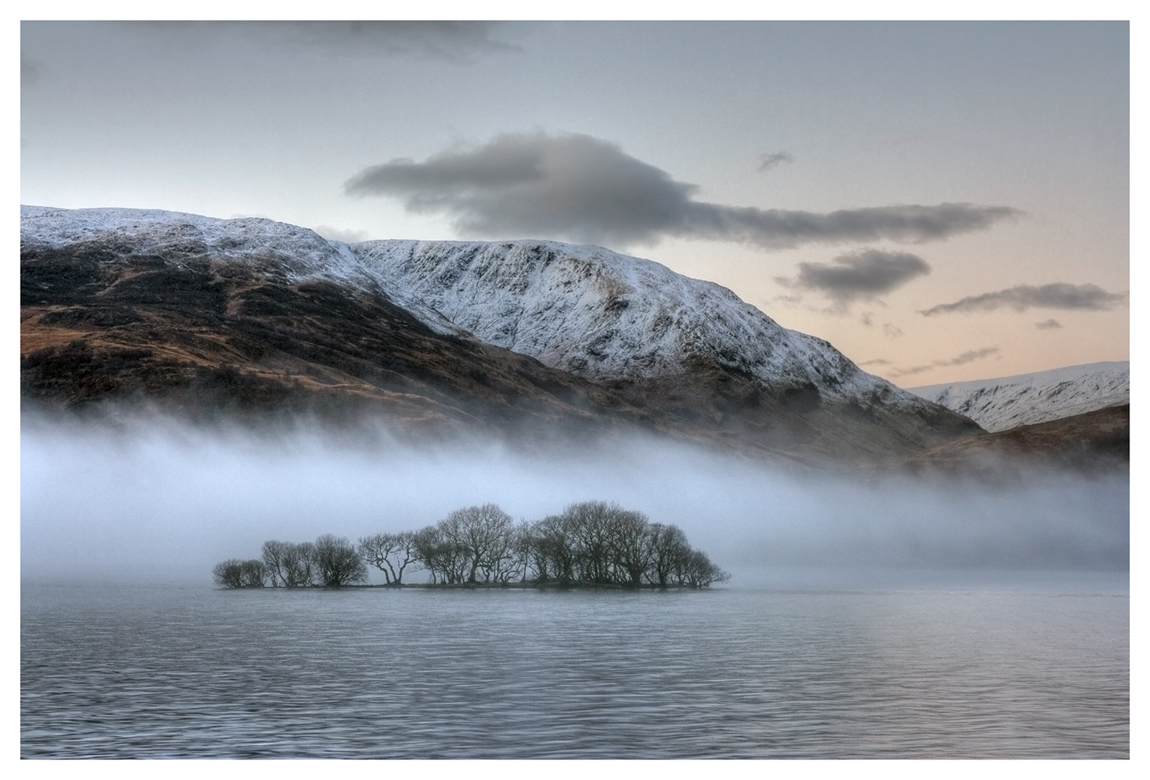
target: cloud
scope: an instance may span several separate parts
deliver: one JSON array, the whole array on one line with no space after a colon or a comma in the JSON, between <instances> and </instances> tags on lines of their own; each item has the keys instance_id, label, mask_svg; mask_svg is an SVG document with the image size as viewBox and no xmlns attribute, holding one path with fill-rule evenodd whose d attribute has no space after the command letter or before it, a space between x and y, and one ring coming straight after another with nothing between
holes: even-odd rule
<instances>
[{"instance_id":1,"label":"cloud","mask_svg":"<svg viewBox=\"0 0 1150 780\"><path fill-rule=\"evenodd\" d=\"M774 303L795 304L801 303L803 299L801 295L777 295L770 299L770 301L766 302L767 307ZM785 285L790 281L783 278L777 277L774 280Z\"/></svg>"},{"instance_id":2,"label":"cloud","mask_svg":"<svg viewBox=\"0 0 1150 780\"><path fill-rule=\"evenodd\" d=\"M350 50L359 53L373 53L393 55L417 55L453 60L476 54L517 52L519 48L496 39L492 36L499 23L480 21L314 21L298 22L248 23L268 27L268 34L288 44L321 48L330 51Z\"/></svg>"},{"instance_id":3,"label":"cloud","mask_svg":"<svg viewBox=\"0 0 1150 780\"><path fill-rule=\"evenodd\" d=\"M930 267L921 257L908 253L866 249L835 257L831 264L811 263L806 262L800 263L798 277L790 283L794 286L823 293L844 307L857 300L869 300L890 292L916 277L930 274Z\"/></svg>"},{"instance_id":4,"label":"cloud","mask_svg":"<svg viewBox=\"0 0 1150 780\"><path fill-rule=\"evenodd\" d=\"M1076 285L1065 283L1053 283L1039 286L1021 285L996 292L967 297L953 303L941 304L919 312L925 316L956 312L992 311L1005 308L1020 312L1032 308L1097 311L1110 309L1128 299L1128 293L1110 293L1093 284Z\"/></svg>"},{"instance_id":5,"label":"cloud","mask_svg":"<svg viewBox=\"0 0 1150 780\"><path fill-rule=\"evenodd\" d=\"M896 378L905 376L909 376L928 371L934 370L935 366L931 364L926 364L895 370L891 375L892 378Z\"/></svg>"},{"instance_id":6,"label":"cloud","mask_svg":"<svg viewBox=\"0 0 1150 780\"><path fill-rule=\"evenodd\" d=\"M857 364L861 367L866 366L881 366L890 365L890 361L885 359L873 359L868 361Z\"/></svg>"},{"instance_id":7,"label":"cloud","mask_svg":"<svg viewBox=\"0 0 1150 780\"><path fill-rule=\"evenodd\" d=\"M988 347L977 350L968 351L948 361L940 362L936 362L936 365L945 366L957 366L980 360L1000 352L1000 347Z\"/></svg>"},{"instance_id":8,"label":"cloud","mask_svg":"<svg viewBox=\"0 0 1150 780\"><path fill-rule=\"evenodd\" d=\"M783 163L792 163L795 159L793 155L785 151L776 152L761 155L761 162L758 170L762 173Z\"/></svg>"},{"instance_id":9,"label":"cloud","mask_svg":"<svg viewBox=\"0 0 1150 780\"><path fill-rule=\"evenodd\" d=\"M1000 352L1000 347L994 346L965 352L948 360L936 360L929 364L915 366L907 368L897 369L890 375L893 377L908 376L933 370L938 367L959 366L987 358Z\"/></svg>"},{"instance_id":10,"label":"cloud","mask_svg":"<svg viewBox=\"0 0 1150 780\"><path fill-rule=\"evenodd\" d=\"M22 56L20 61L21 67L21 87L25 88L33 85L39 82L43 73L43 67L38 63Z\"/></svg>"},{"instance_id":11,"label":"cloud","mask_svg":"<svg viewBox=\"0 0 1150 780\"><path fill-rule=\"evenodd\" d=\"M767 249L784 249L812 243L834 243L885 240L922 242L982 229L1022 213L1009 207L948 203L933 206L901 205L841 210L827 213L729 206L694 200L698 186L674 180L667 172L624 153L618 145L579 133L553 136L538 132L526 134L502 134L480 147L447 150L420 162L400 158L364 169L344 184L347 195L397 197L412 212L446 214L459 234L492 238L543 237L614 246L653 244L667 237L739 242Z\"/></svg>"},{"instance_id":12,"label":"cloud","mask_svg":"<svg viewBox=\"0 0 1150 780\"><path fill-rule=\"evenodd\" d=\"M889 339L896 339L904 335L903 331L892 323L884 323L883 329L884 331L884 335Z\"/></svg>"},{"instance_id":13,"label":"cloud","mask_svg":"<svg viewBox=\"0 0 1150 780\"><path fill-rule=\"evenodd\" d=\"M331 55L413 56L461 62L479 54L519 52L520 47L498 40L494 35L502 23L481 21L325 21L218 21L128 22L122 23L155 35L178 39L183 46L201 44L229 35L238 35L251 42L295 49L316 51Z\"/></svg>"},{"instance_id":14,"label":"cloud","mask_svg":"<svg viewBox=\"0 0 1150 780\"><path fill-rule=\"evenodd\" d=\"M1044 330L1049 329L1061 329L1063 326L1055 319L1052 318L1035 324L1036 328Z\"/></svg>"},{"instance_id":15,"label":"cloud","mask_svg":"<svg viewBox=\"0 0 1150 780\"><path fill-rule=\"evenodd\" d=\"M368 240L369 235L368 231L361 231L350 229L345 229L324 225L319 225L314 228L316 233L329 240L339 241L345 243L357 243Z\"/></svg>"}]
</instances>

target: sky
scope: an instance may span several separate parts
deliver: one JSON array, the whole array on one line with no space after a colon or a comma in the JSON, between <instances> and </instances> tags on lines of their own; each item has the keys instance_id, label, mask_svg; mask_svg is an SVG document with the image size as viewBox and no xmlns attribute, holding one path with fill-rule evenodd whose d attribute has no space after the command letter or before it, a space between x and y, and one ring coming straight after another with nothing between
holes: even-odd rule
<instances>
[{"instance_id":1,"label":"sky","mask_svg":"<svg viewBox=\"0 0 1150 780\"><path fill-rule=\"evenodd\" d=\"M218 217L259 216L309 227L332 239L547 239L596 244L665 264L679 273L724 285L786 327L824 338L865 369L906 387L1017 374L1099 361L1130 359L1130 26L1125 22L756 22L172 23L47 21L21 23L20 202L40 206L156 208Z\"/></svg>"}]
</instances>

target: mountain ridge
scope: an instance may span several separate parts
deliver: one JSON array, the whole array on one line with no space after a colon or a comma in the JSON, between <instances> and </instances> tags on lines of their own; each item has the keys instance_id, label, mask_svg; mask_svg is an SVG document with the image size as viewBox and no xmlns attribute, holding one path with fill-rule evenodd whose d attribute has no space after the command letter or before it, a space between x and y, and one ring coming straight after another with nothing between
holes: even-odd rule
<instances>
[{"instance_id":1,"label":"mountain ridge","mask_svg":"<svg viewBox=\"0 0 1150 780\"><path fill-rule=\"evenodd\" d=\"M141 373L157 368L155 355L97 361L102 365L140 363L138 373L122 379L147 394L187 388L191 371L239 370L259 379L273 396L295 387L281 376L289 364L297 382L310 371L316 388L362 398L405 389L462 408L473 394L509 419L531 398L563 417L573 413L564 400L539 388L559 386L593 411L698 438L797 458L897 457L980 430L968 421L867 374L821 339L789 331L717 284L684 278L660 265L601 249L538 241L492 242L332 242L307 229L260 218L228 220L152 210L114 209L69 210L27 206L21 208L22 382L25 398L70 398L59 355L83 360L84 350L151 350L197 366L167 369L168 380L143 381ZM173 344L194 331L199 340L196 355ZM483 385L485 378L507 380L500 391ZM110 390L124 391L117 378L105 375ZM435 354L434 367L421 359Z\"/></svg>"},{"instance_id":2,"label":"mountain ridge","mask_svg":"<svg viewBox=\"0 0 1150 780\"><path fill-rule=\"evenodd\" d=\"M910 392L972 419L989 432L995 433L1026 425L1043 423L1130 403L1129 374L1129 361L1110 361L1071 366L1010 376L908 388Z\"/></svg>"},{"instance_id":3,"label":"mountain ridge","mask_svg":"<svg viewBox=\"0 0 1150 780\"><path fill-rule=\"evenodd\" d=\"M682 276L655 262L598 247L537 240L494 242L383 240L348 243L326 239L309 229L262 218L219 219L178 212L118 208L73 210L21 206L21 239L53 244L74 244L113 233L122 241L135 241L134 254L157 248L184 250L195 244L236 261L278 262L289 279L327 278L370 292L385 292L435 330L456 335L473 334L480 340L540 359L545 364L595 380L642 377L647 370L672 374L692 347L724 351L708 328L716 317L731 320L753 355L730 353L724 356L736 367L770 381L789 380L799 385L815 380L821 392L836 396L843 390L886 393L888 402L916 408L917 399L894 385L862 371L824 340L784 328L719 284ZM540 308L554 309L554 299L580 274L603 288L603 322L585 324L579 329L556 327L558 337L593 330L596 336L583 355L568 355L575 347L571 339L529 337L519 333L523 319L539 319ZM525 303L514 300L531 291L524 274L555 262L578 266L546 291L551 295L536 295ZM624 296L642 294L656 301L641 334L610 331L626 318L636 331L633 304ZM485 299L471 312L458 296L451 298L449 285L470 281L466 294ZM605 335L625 342L620 349L604 350ZM523 316L509 324L509 310L517 303ZM663 337L678 326L679 343ZM411 272L415 257L424 259L423 268ZM676 315L687 320L680 323L668 318ZM519 267L508 273L509 262Z\"/></svg>"},{"instance_id":4,"label":"mountain ridge","mask_svg":"<svg viewBox=\"0 0 1150 780\"><path fill-rule=\"evenodd\" d=\"M908 459L905 465L911 472L961 473L980 476L991 481L1009 481L1039 467L1051 467L1083 473L1100 473L1129 467L1130 407L1126 402L1038 423L1022 425L980 436L966 437L919 453Z\"/></svg>"}]
</instances>

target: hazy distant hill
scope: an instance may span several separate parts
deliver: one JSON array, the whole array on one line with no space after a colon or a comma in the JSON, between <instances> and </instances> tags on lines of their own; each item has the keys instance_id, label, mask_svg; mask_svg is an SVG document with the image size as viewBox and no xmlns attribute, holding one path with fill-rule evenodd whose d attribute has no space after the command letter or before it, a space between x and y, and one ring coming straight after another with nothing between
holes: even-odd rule
<instances>
[{"instance_id":1,"label":"hazy distant hill","mask_svg":"<svg viewBox=\"0 0 1150 780\"><path fill-rule=\"evenodd\" d=\"M1057 466L1082 471L1088 471L1126 466L1129 461L1129 404L1123 404L1041 423L1021 426L986 435L966 438L924 451L908 460L908 464L914 468L954 473L958 471L975 472L998 478L1009 477L1028 466Z\"/></svg>"},{"instance_id":2,"label":"hazy distant hill","mask_svg":"<svg viewBox=\"0 0 1150 780\"><path fill-rule=\"evenodd\" d=\"M1129 375L1129 362L1101 362L1015 376L909 388L910 392L946 407L975 421L986 430L993 432L1059 419L1130 402Z\"/></svg>"},{"instance_id":3,"label":"hazy distant hill","mask_svg":"<svg viewBox=\"0 0 1150 780\"><path fill-rule=\"evenodd\" d=\"M630 427L805 460L833 457L902 457L980 430L968 421L864 372L822 340L788 330L717 285L680 276L660 265L601 249L538 241L494 243L379 241L350 245L325 240L310 230L262 219L221 220L168 212L115 209L67 210L22 206L22 396L45 407L76 407L110 399L156 402L192 413L355 415L377 413L406 424L501 428L544 422L585 429Z\"/></svg>"}]
</instances>

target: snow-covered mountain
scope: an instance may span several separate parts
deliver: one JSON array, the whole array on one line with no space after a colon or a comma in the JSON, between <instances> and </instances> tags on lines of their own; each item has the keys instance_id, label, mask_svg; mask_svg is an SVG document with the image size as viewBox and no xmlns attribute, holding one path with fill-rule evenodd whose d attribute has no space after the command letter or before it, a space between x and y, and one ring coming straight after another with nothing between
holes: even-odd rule
<instances>
[{"instance_id":1,"label":"snow-covered mountain","mask_svg":"<svg viewBox=\"0 0 1150 780\"><path fill-rule=\"evenodd\" d=\"M784 328L727 289L714 283L688 278L652 261L621 255L603 248L542 241L452 242L373 241L352 246L366 272L392 289L404 290L408 300L420 301L476 337L594 381L637 380L678 375L692 358L704 357L775 388L814 386L823 400L847 402L867 398L909 410L920 406L917 399L854 365L826 341Z\"/></svg>"},{"instance_id":2,"label":"snow-covered mountain","mask_svg":"<svg viewBox=\"0 0 1150 780\"><path fill-rule=\"evenodd\" d=\"M63 209L21 205L21 244L39 244L56 247L73 245L98 244L120 247L136 256L151 254L167 259L208 256L254 268L262 267L281 273L289 280L326 279L371 292L385 292L376 274L367 273L361 261L349 245L324 238L310 229L263 218L221 219L171 211L115 208ZM407 307L436 332L458 334L462 332L416 300L406 300ZM393 297L404 298L402 291L392 289Z\"/></svg>"},{"instance_id":3,"label":"snow-covered mountain","mask_svg":"<svg viewBox=\"0 0 1150 780\"><path fill-rule=\"evenodd\" d=\"M824 400L845 401L872 398L908 410L922 407L918 398L860 369L825 341L785 328L720 285L684 277L657 263L594 247L542 241L488 242L371 241L352 245L326 240L309 229L258 218L223 220L174 212L122 209L69 210L22 206L22 240L58 244L113 237L139 254L194 248L244 264L273 263L294 279L323 278L384 293L434 328L449 333L453 328L593 381L639 379L678 374L690 357L705 356L772 386L799 387L813 384Z\"/></svg>"},{"instance_id":4,"label":"snow-covered mountain","mask_svg":"<svg viewBox=\"0 0 1150 780\"><path fill-rule=\"evenodd\" d=\"M305 228L257 218L223 220L181 213L124 209L70 210L25 206L21 210L22 256L50 258L53 252L83 258L90 279L92 262L196 270L202 286L229 287L236 296L234 276L242 271L246 291L261 283L290 286L310 282L332 283L350 295L379 296L404 309L435 332L451 338L471 339L536 359L545 366L620 392L628 403L673 421L742 441L769 441L769 446L841 455L855 450L887 455L978 430L941 408L865 372L823 340L789 330L718 284L686 278L659 264L594 247L530 240L505 242L375 241L352 244L330 241ZM252 308L240 302L227 304L221 315L243 317ZM113 284L131 286L135 270ZM173 291L166 304L180 303Z\"/></svg>"},{"instance_id":5,"label":"snow-covered mountain","mask_svg":"<svg viewBox=\"0 0 1150 780\"><path fill-rule=\"evenodd\" d=\"M1100 362L1015 376L909 388L910 392L968 417L990 432L1002 431L1021 426L1051 421L1117 405L1130 403L1129 362Z\"/></svg>"}]
</instances>

